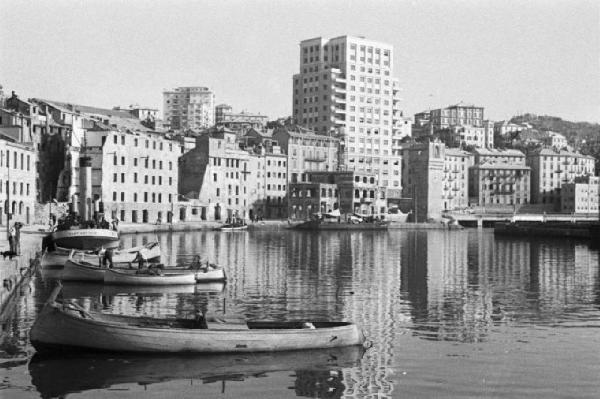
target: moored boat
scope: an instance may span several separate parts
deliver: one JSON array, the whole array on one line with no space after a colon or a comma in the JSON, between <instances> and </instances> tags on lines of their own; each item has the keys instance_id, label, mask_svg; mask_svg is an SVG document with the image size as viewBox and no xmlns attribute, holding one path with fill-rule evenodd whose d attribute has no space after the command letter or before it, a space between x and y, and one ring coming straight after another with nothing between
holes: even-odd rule
<instances>
[{"instance_id":1,"label":"moored boat","mask_svg":"<svg viewBox=\"0 0 600 399\"><path fill-rule=\"evenodd\" d=\"M276 322L271 321L236 323L223 322L217 319L209 318L202 321L191 319L160 319L106 314L88 311L71 302L58 303L56 299L61 287L57 286L53 292L35 321L30 333L31 344L39 351L77 349L150 353L170 353L193 352L203 353L244 352L268 352L339 347L364 344L365 340L364 334L355 324L348 322L316 322L309 323L302 321Z\"/></svg>"},{"instance_id":2,"label":"moored boat","mask_svg":"<svg viewBox=\"0 0 600 399\"><path fill-rule=\"evenodd\" d=\"M103 247L104 248L117 248L119 244L119 235L117 231L109 229L91 228L79 228L75 229L70 229L55 231L50 235L53 242L56 246L70 249L91 250Z\"/></svg>"},{"instance_id":3,"label":"moored boat","mask_svg":"<svg viewBox=\"0 0 600 399\"><path fill-rule=\"evenodd\" d=\"M152 271L142 272L142 271L106 269L104 276L104 281L106 284L125 285L157 286L170 285L175 285L196 284L196 273L189 270L176 271L167 269L163 270L156 268L156 275Z\"/></svg>"},{"instance_id":4,"label":"moored boat","mask_svg":"<svg viewBox=\"0 0 600 399\"><path fill-rule=\"evenodd\" d=\"M104 281L104 276L107 269L99 267L98 263L95 264L84 261L76 261L72 258L69 258L65 263L64 267L60 276L60 279L66 281L88 281L99 282Z\"/></svg>"},{"instance_id":5,"label":"moored boat","mask_svg":"<svg viewBox=\"0 0 600 399\"><path fill-rule=\"evenodd\" d=\"M326 220L314 219L293 226L293 228L303 230L314 230L318 231L329 230L388 230L390 222L385 221L359 222L355 223L351 221L347 222L330 221Z\"/></svg>"},{"instance_id":6,"label":"moored boat","mask_svg":"<svg viewBox=\"0 0 600 399\"><path fill-rule=\"evenodd\" d=\"M195 276L196 282L201 283L217 282L221 282L226 280L226 275L224 269L221 267L217 267L215 264L214 267L209 267L205 269L197 269L193 271Z\"/></svg>"},{"instance_id":7,"label":"moored boat","mask_svg":"<svg viewBox=\"0 0 600 399\"><path fill-rule=\"evenodd\" d=\"M161 250L159 242L152 242L144 245L123 249L113 249L112 259L114 264L125 263L130 263L134 262L139 252L149 262L160 262ZM53 251L44 253L42 257L41 264L41 268L62 268L71 254L72 249L58 247ZM83 261L94 264L98 264L104 255L104 251L76 251L72 254L74 258Z\"/></svg>"},{"instance_id":8,"label":"moored boat","mask_svg":"<svg viewBox=\"0 0 600 399\"><path fill-rule=\"evenodd\" d=\"M248 225L243 221L239 221L237 222L229 223L223 224L223 225L216 228L216 230L225 231L244 231L248 229Z\"/></svg>"}]
</instances>

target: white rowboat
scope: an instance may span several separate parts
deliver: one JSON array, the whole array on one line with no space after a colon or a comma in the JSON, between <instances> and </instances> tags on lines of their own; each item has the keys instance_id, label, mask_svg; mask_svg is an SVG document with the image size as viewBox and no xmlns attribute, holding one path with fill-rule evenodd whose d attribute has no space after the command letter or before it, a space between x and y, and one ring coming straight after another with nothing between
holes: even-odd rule
<instances>
[{"instance_id":1,"label":"white rowboat","mask_svg":"<svg viewBox=\"0 0 600 399\"><path fill-rule=\"evenodd\" d=\"M189 319L159 319L112 315L87 311L73 303L62 304L55 301L60 289L60 285L53 292L31 329L30 340L37 351L50 350L79 349L129 352L176 353L188 352L211 353L236 352L266 352L326 348L360 345L365 342L364 334L355 324L347 322L311 322L311 328L306 328L306 323L300 321L290 322L271 322L221 323L216 320L209 320L203 325Z\"/></svg>"},{"instance_id":2,"label":"white rowboat","mask_svg":"<svg viewBox=\"0 0 600 399\"><path fill-rule=\"evenodd\" d=\"M149 262L156 262L160 260L161 252L160 244L157 242L152 242L145 245L119 250L113 250L113 263L131 263L135 261L138 252L142 254L145 259ZM41 268L62 268L68 259L73 250L67 248L57 247L56 250L44 253L41 262ZM73 258L77 260L99 265L101 260L104 255L104 252L99 253L90 251L76 251L73 253Z\"/></svg>"},{"instance_id":3,"label":"white rowboat","mask_svg":"<svg viewBox=\"0 0 600 399\"><path fill-rule=\"evenodd\" d=\"M177 272L166 271L158 275L146 274L138 274L134 271L126 271L122 270L106 269L104 276L104 283L109 284L126 285L154 286L196 284L196 273L189 271L182 272L176 271Z\"/></svg>"}]
</instances>

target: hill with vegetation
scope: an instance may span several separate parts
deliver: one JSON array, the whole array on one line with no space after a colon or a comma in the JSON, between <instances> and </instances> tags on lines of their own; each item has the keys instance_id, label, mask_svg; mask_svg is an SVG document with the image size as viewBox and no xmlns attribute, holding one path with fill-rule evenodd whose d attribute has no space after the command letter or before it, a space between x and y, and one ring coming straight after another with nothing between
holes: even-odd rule
<instances>
[{"instance_id":1,"label":"hill with vegetation","mask_svg":"<svg viewBox=\"0 0 600 399\"><path fill-rule=\"evenodd\" d=\"M576 148L580 147L584 143L595 142L600 141L600 124L585 122L573 122L564 120L558 117L544 115L543 116L532 114L524 114L512 118L509 122L518 123L528 123L532 128L541 132L546 131L552 131L564 135L567 139L570 145Z\"/></svg>"}]
</instances>

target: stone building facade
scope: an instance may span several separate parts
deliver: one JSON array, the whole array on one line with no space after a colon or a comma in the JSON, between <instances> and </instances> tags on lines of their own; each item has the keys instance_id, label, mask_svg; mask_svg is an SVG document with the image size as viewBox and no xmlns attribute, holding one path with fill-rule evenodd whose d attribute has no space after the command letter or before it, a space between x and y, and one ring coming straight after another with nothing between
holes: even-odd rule
<instances>
[{"instance_id":1,"label":"stone building facade","mask_svg":"<svg viewBox=\"0 0 600 399\"><path fill-rule=\"evenodd\" d=\"M561 208L561 188L563 184L569 183L573 183L578 176L595 176L595 159L590 156L586 156L579 153L563 150L559 150L551 148L544 148L528 155L527 158L527 163L531 168L531 195L532 203L541 204L550 211L559 211Z\"/></svg>"},{"instance_id":2,"label":"stone building facade","mask_svg":"<svg viewBox=\"0 0 600 399\"><path fill-rule=\"evenodd\" d=\"M307 181L303 182L290 183L289 218L305 220L310 218L314 213L324 213L339 209L341 215L356 214L366 216L383 217L387 212L386 188L380 185L375 175L363 172L350 171L320 172L308 172Z\"/></svg>"}]
</instances>

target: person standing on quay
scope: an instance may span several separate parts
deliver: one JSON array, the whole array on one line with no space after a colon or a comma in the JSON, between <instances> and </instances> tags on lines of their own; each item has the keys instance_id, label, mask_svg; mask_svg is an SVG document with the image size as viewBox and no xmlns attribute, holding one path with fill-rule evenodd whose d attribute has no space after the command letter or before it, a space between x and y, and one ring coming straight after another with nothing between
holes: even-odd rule
<instances>
[{"instance_id":1,"label":"person standing on quay","mask_svg":"<svg viewBox=\"0 0 600 399\"><path fill-rule=\"evenodd\" d=\"M11 253L15 253L15 236L16 232L14 226L10 228L8 232L9 250Z\"/></svg>"},{"instance_id":2,"label":"person standing on quay","mask_svg":"<svg viewBox=\"0 0 600 399\"><path fill-rule=\"evenodd\" d=\"M23 224L19 222L17 222L14 224L15 234L15 240L14 238L15 244L15 252L18 254L16 255L20 255L20 234Z\"/></svg>"}]
</instances>

